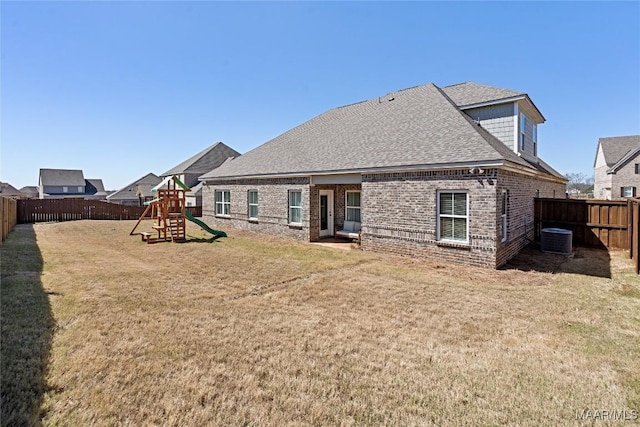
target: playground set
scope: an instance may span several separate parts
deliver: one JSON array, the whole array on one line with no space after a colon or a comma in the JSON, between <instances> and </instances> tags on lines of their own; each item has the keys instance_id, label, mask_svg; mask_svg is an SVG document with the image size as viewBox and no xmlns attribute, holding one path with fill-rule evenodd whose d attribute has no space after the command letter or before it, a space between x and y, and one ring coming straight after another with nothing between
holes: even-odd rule
<instances>
[{"instance_id":1,"label":"playground set","mask_svg":"<svg viewBox=\"0 0 640 427\"><path fill-rule=\"evenodd\" d=\"M191 189L175 176L169 176L151 190L157 193L157 197L146 203L147 207L130 233L130 235L140 234L143 241L150 243L170 241L179 242L186 240L186 220L193 222L215 237L227 237L226 232L213 229L203 222L192 216L191 212L186 209L186 193ZM151 232L135 232L143 220L154 220L152 227L157 235L153 236Z\"/></svg>"}]
</instances>

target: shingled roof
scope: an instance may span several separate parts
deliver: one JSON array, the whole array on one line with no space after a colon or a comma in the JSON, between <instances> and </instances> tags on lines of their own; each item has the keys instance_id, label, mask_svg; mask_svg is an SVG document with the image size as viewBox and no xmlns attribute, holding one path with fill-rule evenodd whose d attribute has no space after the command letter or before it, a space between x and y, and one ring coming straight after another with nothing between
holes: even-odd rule
<instances>
[{"instance_id":1,"label":"shingled roof","mask_svg":"<svg viewBox=\"0 0 640 427\"><path fill-rule=\"evenodd\" d=\"M231 157L237 157L241 154L221 142L217 142L162 174L161 177L185 173L196 174L203 174L210 171L218 166Z\"/></svg>"},{"instance_id":2,"label":"shingled roof","mask_svg":"<svg viewBox=\"0 0 640 427\"><path fill-rule=\"evenodd\" d=\"M469 82L466 82L444 87L443 90L452 100L458 107L463 107L468 105L477 104L512 98L526 95L525 93L516 91Z\"/></svg>"},{"instance_id":3,"label":"shingled roof","mask_svg":"<svg viewBox=\"0 0 640 427\"><path fill-rule=\"evenodd\" d=\"M146 175L127 185L115 192L107 196L107 200L138 200L138 188L141 192L143 197L151 197L156 195L151 190L163 180L152 172Z\"/></svg>"},{"instance_id":4,"label":"shingled roof","mask_svg":"<svg viewBox=\"0 0 640 427\"><path fill-rule=\"evenodd\" d=\"M538 170L512 151L487 131L473 122L442 90L433 84L428 84L395 92L382 97L330 110L275 138L239 157L202 176L200 179L299 174L359 172L400 169L404 167L421 167L450 166L470 164L501 164L505 161L534 170Z\"/></svg>"},{"instance_id":5,"label":"shingled roof","mask_svg":"<svg viewBox=\"0 0 640 427\"><path fill-rule=\"evenodd\" d=\"M640 148L640 135L632 135L630 136L604 137L599 139L599 145L602 149L606 164L608 167L612 167L621 160L633 151L634 151Z\"/></svg>"},{"instance_id":6,"label":"shingled roof","mask_svg":"<svg viewBox=\"0 0 640 427\"><path fill-rule=\"evenodd\" d=\"M21 191L15 188L15 187L8 183L2 182L0 182L0 196L5 196L9 197L14 196L22 196L22 195Z\"/></svg>"},{"instance_id":7,"label":"shingled roof","mask_svg":"<svg viewBox=\"0 0 640 427\"><path fill-rule=\"evenodd\" d=\"M85 181L82 170L51 169L40 169L40 182L45 186L85 186Z\"/></svg>"}]
</instances>

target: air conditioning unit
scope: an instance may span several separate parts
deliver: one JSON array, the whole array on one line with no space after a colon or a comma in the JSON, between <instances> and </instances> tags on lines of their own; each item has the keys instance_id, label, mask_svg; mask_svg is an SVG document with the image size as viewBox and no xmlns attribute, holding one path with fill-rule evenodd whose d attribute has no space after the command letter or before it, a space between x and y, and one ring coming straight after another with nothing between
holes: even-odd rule
<instances>
[{"instance_id":1,"label":"air conditioning unit","mask_svg":"<svg viewBox=\"0 0 640 427\"><path fill-rule=\"evenodd\" d=\"M566 255L571 255L572 251L572 231L558 228L545 228L541 230L541 248L542 252Z\"/></svg>"}]
</instances>

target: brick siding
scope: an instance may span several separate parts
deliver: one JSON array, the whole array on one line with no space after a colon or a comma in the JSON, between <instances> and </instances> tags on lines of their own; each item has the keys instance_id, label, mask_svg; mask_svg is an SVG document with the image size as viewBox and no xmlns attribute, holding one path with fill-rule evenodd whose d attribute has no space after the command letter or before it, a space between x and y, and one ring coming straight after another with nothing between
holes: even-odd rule
<instances>
[{"instance_id":1,"label":"brick siding","mask_svg":"<svg viewBox=\"0 0 640 427\"><path fill-rule=\"evenodd\" d=\"M309 241L309 198L310 191L309 178L289 178L287 179L256 179L248 180L209 182L203 186L203 220L208 224L223 230L227 227L261 232L269 234L287 236L302 240ZM302 226L289 226L289 213L288 194L289 190L300 190L302 194ZM215 190L230 190L231 205L229 218L215 215ZM258 221L248 219L248 190L258 190Z\"/></svg>"},{"instance_id":2,"label":"brick siding","mask_svg":"<svg viewBox=\"0 0 640 427\"><path fill-rule=\"evenodd\" d=\"M488 169L479 175L469 173L468 169L443 171L422 171L399 173L370 173L362 175L362 184L309 186L309 178L273 179L261 179L211 182L203 187L203 219L213 226L222 229L229 227L285 236L307 241L319 240L319 194L321 190L334 190L334 231L342 228L345 217L345 193L350 190L361 190L362 239L361 246L363 250L437 259L446 262L497 268L518 253L533 237L534 197L565 197L565 185L500 169ZM437 193L443 190L464 190L468 193L469 219L468 226L469 244L453 244L437 240ZM303 203L303 226L291 227L288 223L288 190L301 190ZM231 211L229 219L215 216L215 190L230 190ZM507 242L501 242L501 199L503 190L508 191ZM258 221L248 220L248 190L257 190L259 201Z\"/></svg>"}]
</instances>

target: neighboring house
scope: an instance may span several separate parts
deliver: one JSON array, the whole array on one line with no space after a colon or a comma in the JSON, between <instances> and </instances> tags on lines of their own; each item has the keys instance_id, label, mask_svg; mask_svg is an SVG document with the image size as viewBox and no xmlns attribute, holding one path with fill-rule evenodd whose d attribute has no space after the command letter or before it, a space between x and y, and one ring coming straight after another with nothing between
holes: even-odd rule
<instances>
[{"instance_id":1,"label":"neighboring house","mask_svg":"<svg viewBox=\"0 0 640 427\"><path fill-rule=\"evenodd\" d=\"M21 198L25 197L24 196L21 191L12 186L11 184L3 182L0 182L0 196L5 197L16 199Z\"/></svg>"},{"instance_id":2,"label":"neighboring house","mask_svg":"<svg viewBox=\"0 0 640 427\"><path fill-rule=\"evenodd\" d=\"M599 138L594 165L595 176L594 185L594 197L604 199L615 199L638 196L637 188L640 188L640 135Z\"/></svg>"},{"instance_id":3,"label":"neighboring house","mask_svg":"<svg viewBox=\"0 0 640 427\"><path fill-rule=\"evenodd\" d=\"M146 175L107 196L107 201L113 203L132 206L142 206L144 202L149 201L156 197L156 194L151 190L163 180L152 172Z\"/></svg>"},{"instance_id":4,"label":"neighboring house","mask_svg":"<svg viewBox=\"0 0 640 427\"><path fill-rule=\"evenodd\" d=\"M40 199L49 198L80 198L104 200L107 194L104 190L104 186L101 179L85 179L82 170L52 169L40 169L39 175L38 196Z\"/></svg>"},{"instance_id":5,"label":"neighboring house","mask_svg":"<svg viewBox=\"0 0 640 427\"><path fill-rule=\"evenodd\" d=\"M21 194L22 192L23 198L32 199L37 199L39 198L39 194L38 187L36 186L25 186L20 189Z\"/></svg>"},{"instance_id":6,"label":"neighboring house","mask_svg":"<svg viewBox=\"0 0 640 427\"><path fill-rule=\"evenodd\" d=\"M160 175L161 179L174 175L185 184L190 187L196 187L199 183L198 177L218 167L228 159L240 156L239 153L221 142L217 142L209 147Z\"/></svg>"},{"instance_id":7,"label":"neighboring house","mask_svg":"<svg viewBox=\"0 0 640 427\"><path fill-rule=\"evenodd\" d=\"M534 238L534 196L565 198L566 178L537 157L537 126L546 120L527 94L473 83L465 83L442 88L430 84L397 91L382 97L330 110L202 176L203 185L203 217L223 230L225 225L312 241L328 236L361 234L361 249L366 250L429 257L441 260L493 267L501 266Z\"/></svg>"},{"instance_id":8,"label":"neighboring house","mask_svg":"<svg viewBox=\"0 0 640 427\"><path fill-rule=\"evenodd\" d=\"M105 190L104 185L101 179L85 179L85 198L88 199L101 200L105 201L109 193Z\"/></svg>"},{"instance_id":9,"label":"neighboring house","mask_svg":"<svg viewBox=\"0 0 640 427\"><path fill-rule=\"evenodd\" d=\"M203 183L199 182L198 184L192 187L190 191L185 194L185 202L187 207L192 206L202 206L202 191Z\"/></svg>"}]
</instances>

